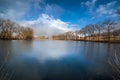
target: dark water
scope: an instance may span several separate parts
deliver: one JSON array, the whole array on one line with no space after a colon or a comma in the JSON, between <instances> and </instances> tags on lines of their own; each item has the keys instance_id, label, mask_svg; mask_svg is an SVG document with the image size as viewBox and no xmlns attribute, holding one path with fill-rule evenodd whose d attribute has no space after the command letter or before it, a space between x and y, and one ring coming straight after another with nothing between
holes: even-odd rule
<instances>
[{"instance_id":1,"label":"dark water","mask_svg":"<svg viewBox=\"0 0 120 80\"><path fill-rule=\"evenodd\" d=\"M119 44L99 43L90 42L72 41L0 41L0 80L112 80L113 72L113 70L108 63L109 59L115 52L118 53L119 53L120 46Z\"/></svg>"}]
</instances>

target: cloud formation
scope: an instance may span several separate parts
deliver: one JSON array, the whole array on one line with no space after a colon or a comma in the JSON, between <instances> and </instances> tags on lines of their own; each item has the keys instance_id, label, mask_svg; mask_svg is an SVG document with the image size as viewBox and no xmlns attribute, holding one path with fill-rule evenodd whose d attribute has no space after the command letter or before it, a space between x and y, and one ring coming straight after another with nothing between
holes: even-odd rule
<instances>
[{"instance_id":1,"label":"cloud formation","mask_svg":"<svg viewBox=\"0 0 120 80\"><path fill-rule=\"evenodd\" d=\"M117 16L116 12L119 7L119 1L117 0L114 1L114 0L106 2L101 2L98 0L90 0L89 2L89 0L85 2L80 3L82 4L80 5L87 8L86 15L84 16L88 15L87 19L86 17L81 18L79 21L83 22L84 25L85 23L85 25L89 23L94 23L105 20L106 19L111 19L116 20L118 18L118 14ZM86 20L83 20L84 19Z\"/></svg>"},{"instance_id":2,"label":"cloud formation","mask_svg":"<svg viewBox=\"0 0 120 80\"><path fill-rule=\"evenodd\" d=\"M60 16L63 11L64 13L64 9L61 7L55 4L48 4L43 0L30 0L26 1L22 0L14 0L11 2L8 0L7 1L6 3L4 0L1 0L0 3L1 1L4 5L3 6L5 9L0 9L0 18L9 19L23 25L24 26L32 27L34 29L35 33L36 36L41 35L46 35L50 36L56 34L62 33L68 31L73 31L77 28L74 28L79 25L72 24L69 22L65 22L59 19L54 18L53 16ZM25 17L30 15L31 12L33 14L29 17L35 16L32 11L33 11L32 9L34 9L34 11L38 11L39 11L37 16L39 17L35 19L30 18L32 19L26 20ZM8 5L9 7L8 9L7 7ZM14 3L14 4L12 3L13 1ZM5 7L6 5L6 8Z\"/></svg>"},{"instance_id":3,"label":"cloud formation","mask_svg":"<svg viewBox=\"0 0 120 80\"><path fill-rule=\"evenodd\" d=\"M30 15L30 17L34 16L35 15L37 16L38 15L41 13L41 14L44 13L48 14L52 16L54 15L55 16L60 16L63 11L64 13L64 9L61 7L55 4L49 4L44 1L46 0L26 0L28 1L20 0L15 0L9 1L11 0L7 0L3 1L5 0L0 0L0 5L1 3L0 10L0 18L10 19L11 20L15 21L19 21L25 18L25 17ZM35 13L36 13L38 14L34 14Z\"/></svg>"},{"instance_id":4,"label":"cloud formation","mask_svg":"<svg viewBox=\"0 0 120 80\"><path fill-rule=\"evenodd\" d=\"M40 9L41 5L38 4L44 4L44 1L42 0L30 0L26 1L22 0L7 0L3 1L5 0L0 0L0 3L4 4L0 6L0 18L10 19L11 20L16 21L24 19L25 16L29 15L31 9L33 9L33 8L37 10Z\"/></svg>"},{"instance_id":5,"label":"cloud formation","mask_svg":"<svg viewBox=\"0 0 120 80\"><path fill-rule=\"evenodd\" d=\"M55 4L51 4L50 6L50 4L46 4L45 8L44 13L51 15L53 15L57 17L59 17L64 11L65 10L61 7Z\"/></svg>"},{"instance_id":6,"label":"cloud formation","mask_svg":"<svg viewBox=\"0 0 120 80\"><path fill-rule=\"evenodd\" d=\"M111 17L115 17L116 15L116 9L114 9L115 5L116 5L117 1L113 1L108 3L103 5L99 5L99 6L96 10L96 12L99 16L108 15L108 17L111 16Z\"/></svg>"},{"instance_id":7,"label":"cloud formation","mask_svg":"<svg viewBox=\"0 0 120 80\"><path fill-rule=\"evenodd\" d=\"M76 30L76 28L78 25L71 24L67 22L61 21L60 19L56 19L53 17L46 14L42 14L37 18L39 19L28 21L24 21L21 23L19 24L22 24L24 26L30 26L34 29L35 33L36 36L41 35L45 35L49 36L58 34L63 33L68 31L72 31Z\"/></svg>"},{"instance_id":8,"label":"cloud formation","mask_svg":"<svg viewBox=\"0 0 120 80\"><path fill-rule=\"evenodd\" d=\"M94 23L98 21L101 21L107 18L112 18L112 19L117 16L115 12L117 10L120 1L116 0L115 2L114 0L110 1L98 0L86 0L88 1L80 0L75 1L73 0L68 0L70 1L62 0L25 0L0 0L0 18L9 19L15 22L21 23L21 20L24 24L28 24L28 26L31 26L37 29L37 31L36 29L37 34L48 34L59 33L71 30L73 29L73 30L77 29L78 25L81 25L78 27L83 27L87 24L92 23ZM81 5L83 7L80 7L80 3Z\"/></svg>"},{"instance_id":9,"label":"cloud formation","mask_svg":"<svg viewBox=\"0 0 120 80\"><path fill-rule=\"evenodd\" d=\"M89 12L93 12L94 6L95 8L95 2L96 4L97 0L90 0L92 1L81 2L81 5L82 7L87 6Z\"/></svg>"},{"instance_id":10,"label":"cloud formation","mask_svg":"<svg viewBox=\"0 0 120 80\"><path fill-rule=\"evenodd\" d=\"M7 10L2 13L1 11L0 13L0 17L7 19L16 20L18 20L22 18L28 11L30 9L29 4L24 3L22 2L16 1L15 6L16 7L12 7L8 9L5 9Z\"/></svg>"}]
</instances>

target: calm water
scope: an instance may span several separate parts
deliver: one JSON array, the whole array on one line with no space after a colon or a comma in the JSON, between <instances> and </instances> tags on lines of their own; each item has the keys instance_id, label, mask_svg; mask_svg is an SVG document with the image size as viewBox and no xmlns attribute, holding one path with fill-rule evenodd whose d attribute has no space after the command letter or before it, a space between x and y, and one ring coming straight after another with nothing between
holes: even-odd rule
<instances>
[{"instance_id":1,"label":"calm water","mask_svg":"<svg viewBox=\"0 0 120 80\"><path fill-rule=\"evenodd\" d=\"M112 80L113 70L108 63L109 58L116 52L117 53L119 53L120 45L118 44L98 43L91 42L71 41L0 41L0 80Z\"/></svg>"}]
</instances>

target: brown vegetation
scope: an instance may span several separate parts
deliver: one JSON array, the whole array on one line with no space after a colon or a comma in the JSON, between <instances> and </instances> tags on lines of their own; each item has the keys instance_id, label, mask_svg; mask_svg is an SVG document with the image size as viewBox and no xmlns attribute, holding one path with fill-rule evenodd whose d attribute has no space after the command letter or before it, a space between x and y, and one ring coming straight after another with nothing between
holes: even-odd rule
<instances>
[{"instance_id":1,"label":"brown vegetation","mask_svg":"<svg viewBox=\"0 0 120 80\"><path fill-rule=\"evenodd\" d=\"M86 25L85 27L77 31L73 32L69 31L71 32L67 32L59 35L55 35L54 34L53 39L64 40L78 40L91 41L106 42L120 42L120 29L118 28L116 28L116 24L118 24L114 21L110 20L105 20L105 21L101 23L91 24Z\"/></svg>"},{"instance_id":2,"label":"brown vegetation","mask_svg":"<svg viewBox=\"0 0 120 80\"><path fill-rule=\"evenodd\" d=\"M0 22L0 39L5 40L10 40L14 39L18 40L25 39L32 39L33 35L33 30L31 28L27 27L23 27L20 25L10 21L11 20L5 20L1 19Z\"/></svg>"}]
</instances>

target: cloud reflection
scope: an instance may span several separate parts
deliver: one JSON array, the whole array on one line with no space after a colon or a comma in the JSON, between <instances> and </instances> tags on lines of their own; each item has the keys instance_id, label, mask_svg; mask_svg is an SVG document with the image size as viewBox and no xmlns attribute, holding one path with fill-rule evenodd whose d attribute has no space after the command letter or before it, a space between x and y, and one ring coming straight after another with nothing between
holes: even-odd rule
<instances>
[{"instance_id":1,"label":"cloud reflection","mask_svg":"<svg viewBox=\"0 0 120 80\"><path fill-rule=\"evenodd\" d=\"M67 52L69 47L68 48L69 45L67 43L63 42L60 41L59 44L54 44L59 41L54 41L54 43L51 41L43 41L41 42L35 42L33 43L34 49L33 49L35 53L31 54L31 56L35 57L41 61L43 61L51 59L57 59L61 58L66 55L70 54L70 51L69 53ZM43 46L38 46L41 45Z\"/></svg>"}]
</instances>

